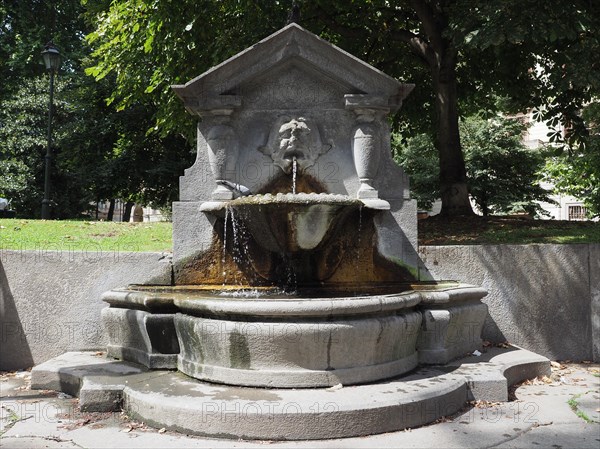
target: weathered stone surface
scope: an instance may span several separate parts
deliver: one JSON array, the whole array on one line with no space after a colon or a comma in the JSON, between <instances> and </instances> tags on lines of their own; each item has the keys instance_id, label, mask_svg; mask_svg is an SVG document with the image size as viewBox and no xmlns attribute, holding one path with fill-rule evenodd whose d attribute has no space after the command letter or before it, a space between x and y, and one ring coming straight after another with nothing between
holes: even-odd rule
<instances>
[{"instance_id":1,"label":"weathered stone surface","mask_svg":"<svg viewBox=\"0 0 600 449\"><path fill-rule=\"evenodd\" d=\"M487 313L487 305L478 302L453 305L435 309L424 306L421 308L423 316L423 322L418 342L419 362L427 364L445 364L455 358L480 349L482 345L481 332Z\"/></svg>"},{"instance_id":2,"label":"weathered stone surface","mask_svg":"<svg viewBox=\"0 0 600 449\"><path fill-rule=\"evenodd\" d=\"M176 284L181 284L180 273L179 269L186 260L210 250L213 242L213 228L215 221L214 217L200 212L201 202L181 202L173 202L173 234L174 280Z\"/></svg>"},{"instance_id":3,"label":"weathered stone surface","mask_svg":"<svg viewBox=\"0 0 600 449\"><path fill-rule=\"evenodd\" d=\"M495 401L507 398L507 387L522 378L513 376L505 378L507 372L524 373L530 378L549 373L549 360L518 348L492 348L480 357L470 357L456 361L447 368L421 368L408 375L388 381L354 387L303 389L260 389L211 384L192 379L180 373L134 370L131 363L112 362L89 353L70 353L34 369L33 377L42 376L55 379L54 385L60 387L71 381L89 388L85 393L92 402L83 401L82 407L95 407L99 410L119 410L121 405L113 399L122 397L127 414L153 426L187 433L221 438L275 440L308 440L324 438L338 438L395 431L422 425L457 412L470 400ZM52 385L35 381L43 388ZM102 388L108 390L102 402Z\"/></svg>"},{"instance_id":4,"label":"weathered stone surface","mask_svg":"<svg viewBox=\"0 0 600 449\"><path fill-rule=\"evenodd\" d=\"M312 187L309 192L339 194L361 199L366 206L383 211L376 221L378 246L382 256L393 263L400 263L416 274L416 204L409 200L408 177L391 159L389 126L386 117L389 112L396 111L413 87L395 80L295 24L291 24L260 42L185 84L173 87L189 112L203 118L198 124L197 159L180 180L181 202L174 207L174 260L177 268L212 244L212 220L199 216L198 202L207 213L239 194L293 192L293 178L301 185L309 180Z\"/></svg>"},{"instance_id":5,"label":"weathered stone surface","mask_svg":"<svg viewBox=\"0 0 600 449\"><path fill-rule=\"evenodd\" d=\"M168 263L157 254L129 253L130 263L121 262L114 266L95 266L88 277L84 262L77 264L57 263L51 255L36 251L12 252L4 250L1 254L0 285L2 308L0 359L1 369L13 369L26 368L70 349L105 348L107 341L100 323L100 312L104 305L98 296L105 287L121 287L131 282L143 282L155 273L164 273L158 283L168 282L169 274ZM552 341L552 352L546 343L541 344L536 340L529 342L522 336L515 341L551 358L578 360L590 359L592 351L592 341L599 348L598 324L593 328L590 322L597 322L600 293L598 264L600 259L598 245L560 245L583 255L577 256L589 260L589 267L585 264L581 267L580 280L585 286L571 286L579 277L570 278L566 275L546 279L545 289L541 289L528 281L518 286L519 295L529 302L526 327L533 327ZM432 271L441 278L452 278L474 283L484 283L493 296L493 303L487 297L483 301L494 308L489 311L494 321L487 321L484 330L485 339L503 340L502 331L509 337L520 318L515 316L513 300L498 287L509 278L519 266L512 259L503 263L496 261L491 272L487 257L480 255L489 247L464 246L460 247L421 247L420 253ZM547 320L546 314L535 315L534 310L550 308L547 292L561 291L560 307L573 308L573 313L566 311L564 320L557 323L557 319ZM541 260L553 259L555 245L532 246L525 245L512 249L515 255L522 253L526 260L533 259L527 253L542 252ZM72 283L59 281L61 276L77 277L77 288L67 288ZM38 300L42 295L56 302L53 308L48 302L38 307ZM585 340L585 327L595 329L594 337ZM48 273L47 278L37 273ZM53 287L59 294L52 292Z\"/></svg>"},{"instance_id":6,"label":"weathered stone surface","mask_svg":"<svg viewBox=\"0 0 600 449\"><path fill-rule=\"evenodd\" d=\"M151 313L141 310L107 307L102 310L102 321L104 329L108 336L108 343L107 350L108 356L140 364L152 369L176 369L177 357L179 347L173 321L174 315L170 314Z\"/></svg>"},{"instance_id":7,"label":"weathered stone surface","mask_svg":"<svg viewBox=\"0 0 600 449\"><path fill-rule=\"evenodd\" d=\"M416 367L418 360L415 345L422 315L414 311L376 318L367 317L331 318L327 321L258 320L248 321L222 320L177 314L175 320L181 351L178 361L179 370L193 377L214 382L238 385L291 388L332 386L337 384L352 385L392 377L409 371Z\"/></svg>"},{"instance_id":8,"label":"weathered stone surface","mask_svg":"<svg viewBox=\"0 0 600 449\"><path fill-rule=\"evenodd\" d=\"M32 370L31 388L36 389L61 391L73 396L79 396L82 385L89 376L106 379L103 383L106 387L106 383L121 385L126 383L128 377L147 371L144 367L126 362L119 362L105 358L104 353L88 352L68 352L35 366ZM118 405L114 403L113 408ZM115 388L111 386L111 390Z\"/></svg>"},{"instance_id":9,"label":"weathered stone surface","mask_svg":"<svg viewBox=\"0 0 600 449\"><path fill-rule=\"evenodd\" d=\"M89 251L75 251L54 247L30 251L0 250L1 333L0 352L0 370L10 370L30 367L69 350L98 349L104 347L106 343L99 314L104 305L100 298L104 291L132 283L171 284L171 267L170 258L167 254L131 252L127 247L112 251L105 251L98 247L91 247Z\"/></svg>"},{"instance_id":10,"label":"weathered stone surface","mask_svg":"<svg viewBox=\"0 0 600 449\"><path fill-rule=\"evenodd\" d=\"M597 278L598 254L597 245L486 245L482 246L421 247L419 253L429 274L437 279L455 279L481 286L490 292L484 300L489 309L489 317L484 326L482 338L493 341L508 341L553 359L588 360L592 358L592 326L590 316L590 292L592 279ZM597 305L597 292L594 297Z\"/></svg>"},{"instance_id":11,"label":"weathered stone surface","mask_svg":"<svg viewBox=\"0 0 600 449\"><path fill-rule=\"evenodd\" d=\"M591 310L592 342L593 347L592 352L593 360L596 362L600 362L600 244L591 244L589 247L589 263Z\"/></svg>"}]
</instances>

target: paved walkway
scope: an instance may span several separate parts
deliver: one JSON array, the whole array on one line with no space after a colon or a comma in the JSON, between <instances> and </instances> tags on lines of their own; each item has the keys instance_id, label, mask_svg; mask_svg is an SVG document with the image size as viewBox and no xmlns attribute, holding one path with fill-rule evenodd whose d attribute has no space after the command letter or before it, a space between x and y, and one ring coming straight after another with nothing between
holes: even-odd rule
<instances>
[{"instance_id":1,"label":"paved walkway","mask_svg":"<svg viewBox=\"0 0 600 449\"><path fill-rule=\"evenodd\" d=\"M220 440L186 436L161 429L154 429L133 421L118 413L91 414L77 412L77 400L55 392L30 390L28 384L30 377L28 372L6 373L0 375L0 447L4 449L21 448L251 448L259 447L294 448L314 447L319 448L363 448L382 447L395 448L594 448L600 447L600 364L571 364L561 365L554 363L552 377L527 382L515 390L515 401L504 403L478 403L456 415L442 420L438 423L411 430L357 438L330 440L287 442Z\"/></svg>"}]
</instances>

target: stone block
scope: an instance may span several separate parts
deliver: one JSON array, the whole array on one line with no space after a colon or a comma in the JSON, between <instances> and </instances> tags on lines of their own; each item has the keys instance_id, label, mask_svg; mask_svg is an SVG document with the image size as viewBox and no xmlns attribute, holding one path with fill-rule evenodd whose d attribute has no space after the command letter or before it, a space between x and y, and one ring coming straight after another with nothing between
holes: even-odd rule
<instances>
[{"instance_id":1,"label":"stone block","mask_svg":"<svg viewBox=\"0 0 600 449\"><path fill-rule=\"evenodd\" d=\"M134 362L152 369L172 369L176 368L179 347L173 321L174 314L155 313L139 310L109 307L102 310L102 322L108 337L107 355L121 360Z\"/></svg>"},{"instance_id":2,"label":"stone block","mask_svg":"<svg viewBox=\"0 0 600 449\"><path fill-rule=\"evenodd\" d=\"M590 295L598 299L597 289L589 287L597 283L598 263L598 245L519 245L439 246L421 247L419 251L428 274L437 279L455 279L481 286L490 292L483 301L488 305L489 315L483 330L483 338L495 342L508 341L553 359L562 360L592 360L592 323L597 321L598 314L590 313Z\"/></svg>"},{"instance_id":3,"label":"stone block","mask_svg":"<svg viewBox=\"0 0 600 449\"><path fill-rule=\"evenodd\" d=\"M421 321L421 314L410 309L417 301L412 293L405 293L393 301L385 297L367 297L354 300L348 298L287 301L270 301L259 298L242 301L207 299L201 302L190 300L174 302L184 313L175 314L175 325L181 350L178 359L178 369L195 378L221 383L254 386L291 388L332 386L338 384L358 384L396 376L414 368L418 362L415 347Z\"/></svg>"},{"instance_id":4,"label":"stone block","mask_svg":"<svg viewBox=\"0 0 600 449\"><path fill-rule=\"evenodd\" d=\"M1 316L0 369L10 370L27 368L70 350L100 349L105 347L106 341L102 327L100 316L104 304L101 299L102 293L113 288L135 283L162 284L169 285L171 281L171 259L169 254L135 252L125 247L108 250L95 246L86 251L76 251L52 245L47 248L28 251L0 250L0 312Z\"/></svg>"}]
</instances>

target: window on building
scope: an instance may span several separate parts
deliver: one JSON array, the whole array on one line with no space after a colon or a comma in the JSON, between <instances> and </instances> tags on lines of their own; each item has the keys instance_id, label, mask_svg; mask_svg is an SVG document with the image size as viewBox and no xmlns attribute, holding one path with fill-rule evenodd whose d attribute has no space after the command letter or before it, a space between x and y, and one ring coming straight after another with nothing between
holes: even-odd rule
<instances>
[{"instance_id":1,"label":"window on building","mask_svg":"<svg viewBox=\"0 0 600 449\"><path fill-rule=\"evenodd\" d=\"M578 205L569 205L568 208L568 220L585 220L587 215L587 210L584 206Z\"/></svg>"}]
</instances>

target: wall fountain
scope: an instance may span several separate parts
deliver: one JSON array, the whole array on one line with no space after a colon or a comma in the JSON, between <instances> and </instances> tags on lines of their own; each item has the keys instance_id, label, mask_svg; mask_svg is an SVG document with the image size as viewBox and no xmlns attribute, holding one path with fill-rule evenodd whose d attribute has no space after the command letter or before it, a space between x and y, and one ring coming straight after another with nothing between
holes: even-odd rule
<instances>
[{"instance_id":1,"label":"wall fountain","mask_svg":"<svg viewBox=\"0 0 600 449\"><path fill-rule=\"evenodd\" d=\"M128 412L158 426L205 435L265 439L301 439L343 437L396 430L427 423L460 409L470 399L506 400L507 384L548 369L545 361L529 353L511 365L502 353L481 363L465 362L465 355L481 349L481 331L487 312L484 289L448 281L432 281L417 256L416 202L410 199L408 178L391 158L388 114L397 111L414 86L401 83L293 23L186 84L172 87L190 113L199 117L197 162L180 179L180 201L173 204L173 285L134 285L105 293L102 318L109 337L108 359L63 362L59 389L77 392L83 408L103 410L121 404ZM34 372L34 386L53 387L57 374L38 366Z\"/></svg>"}]
</instances>

